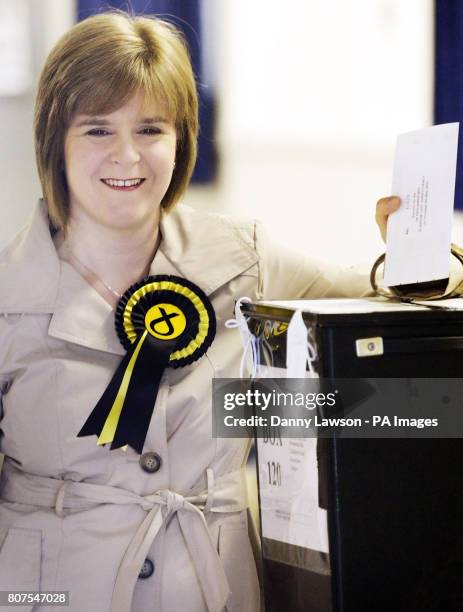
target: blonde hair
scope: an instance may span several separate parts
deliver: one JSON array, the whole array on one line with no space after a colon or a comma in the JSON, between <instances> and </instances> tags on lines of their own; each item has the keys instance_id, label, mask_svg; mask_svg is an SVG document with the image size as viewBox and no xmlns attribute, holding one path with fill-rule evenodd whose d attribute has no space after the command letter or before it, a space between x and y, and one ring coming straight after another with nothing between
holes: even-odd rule
<instances>
[{"instance_id":1,"label":"blonde hair","mask_svg":"<svg viewBox=\"0 0 463 612\"><path fill-rule=\"evenodd\" d=\"M198 124L198 103L195 81L188 52L182 35L172 24L153 17L136 17L119 11L93 16L74 26L59 40L48 56L39 80L34 119L35 148L38 171L50 219L55 228L65 228L69 213L69 197L64 167L64 139L71 120L77 112L90 115L108 114L123 106L138 92L143 92L147 101L154 100L162 105L175 123L177 134L176 162L171 182L161 202L163 208L168 209L174 206L184 192L193 172L196 156Z\"/></svg>"}]
</instances>

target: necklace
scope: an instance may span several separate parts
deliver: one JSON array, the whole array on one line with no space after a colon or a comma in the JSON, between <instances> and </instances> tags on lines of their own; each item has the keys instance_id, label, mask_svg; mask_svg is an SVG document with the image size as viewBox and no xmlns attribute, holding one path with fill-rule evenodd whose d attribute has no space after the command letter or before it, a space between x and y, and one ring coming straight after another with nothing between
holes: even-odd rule
<instances>
[{"instance_id":1,"label":"necklace","mask_svg":"<svg viewBox=\"0 0 463 612\"><path fill-rule=\"evenodd\" d=\"M118 298L122 298L122 294L117 291L112 287L101 279L96 273L87 266L72 252L68 246L64 242L63 246L65 251L66 258L73 266L78 268L79 266L86 272L88 276L100 283L111 293Z\"/></svg>"}]
</instances>

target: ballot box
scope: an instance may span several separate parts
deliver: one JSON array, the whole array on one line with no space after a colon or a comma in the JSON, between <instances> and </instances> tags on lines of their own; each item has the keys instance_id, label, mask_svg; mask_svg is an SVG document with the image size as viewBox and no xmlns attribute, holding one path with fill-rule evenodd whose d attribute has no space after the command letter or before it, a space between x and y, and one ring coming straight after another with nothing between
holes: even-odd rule
<instances>
[{"instance_id":1,"label":"ballot box","mask_svg":"<svg viewBox=\"0 0 463 612\"><path fill-rule=\"evenodd\" d=\"M260 504L265 612L354 612L463 610L463 444L461 438L370 438L278 439L278 433L270 429L267 438L256 440ZM256 376L286 376L288 326L296 315L302 318L312 349L314 376L358 378L409 378L427 380L439 377L457 379L463 375L463 314L456 300L449 302L455 310L388 302L380 300L315 300L311 301L243 303L241 309L258 350L254 351L260 367ZM307 482L300 483L300 492L291 491L292 500L285 499L284 474L290 469L302 469ZM282 490L279 498L269 498L271 485Z\"/></svg>"}]
</instances>

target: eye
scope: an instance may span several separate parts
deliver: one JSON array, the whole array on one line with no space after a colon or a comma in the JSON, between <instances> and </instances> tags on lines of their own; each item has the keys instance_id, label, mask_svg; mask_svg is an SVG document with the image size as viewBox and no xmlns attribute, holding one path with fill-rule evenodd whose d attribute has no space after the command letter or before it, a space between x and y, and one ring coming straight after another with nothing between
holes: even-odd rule
<instances>
[{"instance_id":1,"label":"eye","mask_svg":"<svg viewBox=\"0 0 463 612\"><path fill-rule=\"evenodd\" d=\"M102 128L93 128L87 132L88 135L95 136L104 136L110 133L106 130Z\"/></svg>"},{"instance_id":2,"label":"eye","mask_svg":"<svg viewBox=\"0 0 463 612\"><path fill-rule=\"evenodd\" d=\"M96 136L104 136L109 134L110 133L106 130L101 128L93 128L87 132L87 135Z\"/></svg>"},{"instance_id":3,"label":"eye","mask_svg":"<svg viewBox=\"0 0 463 612\"><path fill-rule=\"evenodd\" d=\"M140 130L140 133L151 136L154 135L158 135L162 133L161 129L157 127L145 127Z\"/></svg>"}]
</instances>

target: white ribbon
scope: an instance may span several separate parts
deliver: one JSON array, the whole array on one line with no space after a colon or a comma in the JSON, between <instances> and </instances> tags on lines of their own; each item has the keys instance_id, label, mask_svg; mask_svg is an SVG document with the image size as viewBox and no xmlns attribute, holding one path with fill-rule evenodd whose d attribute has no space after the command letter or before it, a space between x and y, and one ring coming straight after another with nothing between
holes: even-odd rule
<instances>
[{"instance_id":1,"label":"white ribbon","mask_svg":"<svg viewBox=\"0 0 463 612\"><path fill-rule=\"evenodd\" d=\"M298 308L294 313L288 326L287 333L287 341L286 364L287 369L286 378L303 378L307 377L314 378L319 377L314 368L313 363L317 359L317 354L315 348L311 343L308 336L308 330L304 322L302 315L302 311ZM307 367L309 371L307 374Z\"/></svg>"},{"instance_id":2,"label":"white ribbon","mask_svg":"<svg viewBox=\"0 0 463 612\"><path fill-rule=\"evenodd\" d=\"M235 304L235 319L230 319L225 322L225 327L231 329L238 328L240 333L243 347L243 353L240 365L240 378L246 378L246 368L252 378L257 377L260 361L260 347L258 339L249 331L246 317L242 314L241 307L241 303L250 303L251 299L247 297L240 297Z\"/></svg>"}]
</instances>

